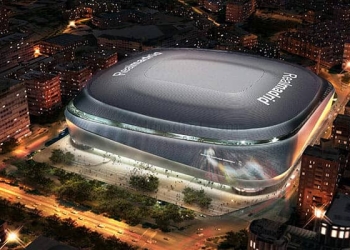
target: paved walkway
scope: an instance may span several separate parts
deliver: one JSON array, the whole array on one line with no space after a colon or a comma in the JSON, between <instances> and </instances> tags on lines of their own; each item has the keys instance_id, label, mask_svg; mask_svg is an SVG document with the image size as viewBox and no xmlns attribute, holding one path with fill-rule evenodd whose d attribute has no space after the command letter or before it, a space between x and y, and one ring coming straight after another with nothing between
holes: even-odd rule
<instances>
[{"instance_id":1,"label":"paved walkway","mask_svg":"<svg viewBox=\"0 0 350 250\"><path fill-rule=\"evenodd\" d=\"M197 179L185 174L172 171L162 168L123 157L96 149L91 149L86 151L78 149L71 144L69 135L60 140L35 155L34 160L41 162L50 162L49 158L53 149L60 149L64 151L73 153L75 156L75 162L73 166L60 165L56 166L71 172L77 173L87 178L99 180L107 183L121 186L128 189L133 189L128 184L130 176L135 174L148 175L154 175L159 178L160 184L157 192L150 195L160 200L176 204L196 211L204 215L219 216L239 210L244 211L243 209L252 207L255 205L264 203L267 201L281 198L287 192L294 192L287 187L272 193L268 194L253 196L243 196L232 193L231 187L214 183L204 180ZM210 209L203 209L183 203L183 196L182 192L185 187L190 187L197 190L203 189L208 197L212 198Z\"/></svg>"}]
</instances>

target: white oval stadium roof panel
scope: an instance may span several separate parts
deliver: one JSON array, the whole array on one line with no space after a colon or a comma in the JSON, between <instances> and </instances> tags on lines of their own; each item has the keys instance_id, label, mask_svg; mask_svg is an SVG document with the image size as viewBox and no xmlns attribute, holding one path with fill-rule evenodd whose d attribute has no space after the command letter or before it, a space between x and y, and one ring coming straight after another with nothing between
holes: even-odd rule
<instances>
[{"instance_id":1,"label":"white oval stadium roof panel","mask_svg":"<svg viewBox=\"0 0 350 250\"><path fill-rule=\"evenodd\" d=\"M180 124L205 127L217 134L213 137L219 138L224 136L227 140L231 136L226 133L220 136L220 130L230 130L232 137L239 138L263 139L286 135L299 128L330 91L334 91L330 84L310 71L296 65L288 64L283 62L250 55L211 50L183 49L160 49L146 52L122 61L98 75L90 82L85 93L74 100L74 105L82 111L108 119L144 127L153 127L150 118L161 123L165 121ZM232 131L245 131L242 136ZM124 111L122 112L111 112L112 108Z\"/></svg>"}]
</instances>

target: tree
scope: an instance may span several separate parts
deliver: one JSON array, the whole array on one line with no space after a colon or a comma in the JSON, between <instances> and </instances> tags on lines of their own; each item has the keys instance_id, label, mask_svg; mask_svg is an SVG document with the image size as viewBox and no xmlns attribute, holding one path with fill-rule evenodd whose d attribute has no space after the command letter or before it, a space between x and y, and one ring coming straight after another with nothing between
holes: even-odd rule
<instances>
[{"instance_id":1,"label":"tree","mask_svg":"<svg viewBox=\"0 0 350 250\"><path fill-rule=\"evenodd\" d=\"M54 163L62 163L64 160L64 156L65 156L63 151L59 149L54 149L53 151L52 149L52 154L49 159Z\"/></svg>"},{"instance_id":2,"label":"tree","mask_svg":"<svg viewBox=\"0 0 350 250\"><path fill-rule=\"evenodd\" d=\"M62 150L58 149L54 149L53 151L52 149L52 154L49 159L54 163L56 164L63 163L67 165L72 165L73 161L74 163L75 158L73 154L69 152L64 153Z\"/></svg>"},{"instance_id":3,"label":"tree","mask_svg":"<svg viewBox=\"0 0 350 250\"><path fill-rule=\"evenodd\" d=\"M129 184L135 188L139 190L150 192L152 192L158 189L159 183L159 178L152 175L148 176L142 175L134 175L130 177Z\"/></svg>"},{"instance_id":4,"label":"tree","mask_svg":"<svg viewBox=\"0 0 350 250\"><path fill-rule=\"evenodd\" d=\"M186 203L190 204L194 203L198 205L202 208L206 208L206 209L210 206L212 199L206 196L206 195L203 189L197 190L191 189L193 188L186 187L183 191L184 196L183 201Z\"/></svg>"},{"instance_id":5,"label":"tree","mask_svg":"<svg viewBox=\"0 0 350 250\"><path fill-rule=\"evenodd\" d=\"M74 162L75 158L73 154L69 152L66 152L65 154L64 163L67 165L72 165Z\"/></svg>"},{"instance_id":6,"label":"tree","mask_svg":"<svg viewBox=\"0 0 350 250\"><path fill-rule=\"evenodd\" d=\"M8 139L9 140L4 141L2 147L1 145L1 150L0 152L3 154L8 153L12 151L18 146L18 141L14 138L12 137Z\"/></svg>"},{"instance_id":7,"label":"tree","mask_svg":"<svg viewBox=\"0 0 350 250\"><path fill-rule=\"evenodd\" d=\"M151 217L154 218L157 225L160 229L164 231L168 231L171 223L180 223L186 220L194 219L194 212L186 209L182 209L178 206L174 204L169 203L164 206L158 206L154 209L152 214Z\"/></svg>"},{"instance_id":8,"label":"tree","mask_svg":"<svg viewBox=\"0 0 350 250\"><path fill-rule=\"evenodd\" d=\"M243 229L237 232L230 231L226 233L225 237L225 241L221 242L219 246L218 245L218 249L228 249L243 250L247 249L248 239L248 234L247 230Z\"/></svg>"}]
</instances>

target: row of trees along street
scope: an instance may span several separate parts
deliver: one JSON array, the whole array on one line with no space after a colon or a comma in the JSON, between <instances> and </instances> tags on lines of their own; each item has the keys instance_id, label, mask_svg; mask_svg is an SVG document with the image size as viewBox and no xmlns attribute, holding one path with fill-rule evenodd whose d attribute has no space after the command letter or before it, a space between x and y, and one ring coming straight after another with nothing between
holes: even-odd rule
<instances>
[{"instance_id":1,"label":"row of trees along street","mask_svg":"<svg viewBox=\"0 0 350 250\"><path fill-rule=\"evenodd\" d=\"M128 183L137 190L134 191L94 180L88 180L77 174L71 173L58 168L55 168L46 163L40 163L30 160L11 159L6 163L15 166L15 171L4 170L0 171L0 175L5 177L11 180L12 184L20 186L29 192L45 195L56 195L58 199L70 201L74 203L82 205L90 209L97 214L103 214L118 220L122 220L131 225L136 225L140 223L151 222L164 231L168 231L171 225L181 229L181 222L194 219L195 215L193 211L171 204L164 202L159 202L154 198L146 195L157 191L159 184L159 179L152 175L140 176L142 175L132 175ZM207 197L203 190L196 190L185 187L184 192L184 202L190 204L196 204L203 208L208 208L212 199ZM74 154L72 158L68 153L59 152L62 150L53 150L50 159L55 163L61 162L65 159L67 164L74 160Z\"/></svg>"},{"instance_id":2,"label":"row of trees along street","mask_svg":"<svg viewBox=\"0 0 350 250\"><path fill-rule=\"evenodd\" d=\"M104 249L127 250L136 250L137 248L119 240L117 237L111 237L105 238L99 233L84 226L77 226L75 221L71 218L61 219L58 216L54 215L46 217L42 217L39 209L30 210L26 209L24 205L18 202L16 203L12 203L5 199L0 199L0 203L1 219L5 220L13 227L17 228L21 227L21 240L26 245L40 235L52 238L78 248L81 249L86 249L97 250ZM14 248L19 247L14 242ZM7 247L12 247L8 242Z\"/></svg>"}]
</instances>

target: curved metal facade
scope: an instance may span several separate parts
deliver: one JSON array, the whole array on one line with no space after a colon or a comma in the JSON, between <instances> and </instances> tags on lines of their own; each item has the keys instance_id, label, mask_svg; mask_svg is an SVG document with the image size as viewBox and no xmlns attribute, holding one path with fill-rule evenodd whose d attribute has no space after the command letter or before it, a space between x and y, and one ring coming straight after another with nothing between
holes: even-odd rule
<instances>
[{"instance_id":1,"label":"curved metal facade","mask_svg":"<svg viewBox=\"0 0 350 250\"><path fill-rule=\"evenodd\" d=\"M142 87L137 91L141 97L135 94L136 87L146 83L136 77L139 72L150 78L164 79L165 75L156 73L151 74L149 69L160 63L166 64L166 60L179 60L178 54L182 55L189 50L161 50L159 55L143 60L137 58L145 58L153 53L143 54L105 72L93 80L85 90L74 101L69 104L65 112L71 137L77 143L125 155L140 160L189 174L201 178L229 185L242 189L259 189L277 184L284 179L289 169L296 161L321 120L327 114L330 107L334 90L330 84L304 69L278 62L247 56L247 62L252 62L251 58L261 60L254 67L260 63L269 62L273 65L283 65L276 68L277 73L269 74L278 77L288 70L294 70L293 74L298 77L298 81L292 78L294 85L289 87L294 91L289 92L274 87L276 83L267 82L263 90L260 85L253 97L253 90L243 91L255 85L248 82L239 87L232 87L221 84L221 88L227 88L236 91L233 95L240 94L239 100L244 97L251 100L242 102L242 107L227 107L221 103L217 104L217 110L221 116L211 117L212 102L209 106L203 103L202 91L192 91L191 95L198 99L193 102L205 105L201 107L190 104L181 98L175 103L166 99L163 107L153 110L155 103L162 105L161 101L175 88L180 88L185 80L188 87L188 82L183 78L177 86L171 86L168 92L152 95L142 93ZM276 100L271 99L268 106L256 99L265 96L260 93L269 93L271 88ZM192 58L208 59L207 55L214 52L190 50ZM252 81L256 77L261 78L267 70L265 65L259 72L254 69ZM215 52L224 56L226 61L238 59L236 54ZM206 96L212 101L221 96L227 97L222 93L218 93L217 87L212 87L211 92L218 96L214 98ZM122 77L130 75L130 79L119 78L111 79L111 73L118 74ZM182 108L199 111L197 116L186 111L180 112ZM254 112L245 109L247 104L252 102L256 101L251 108L255 108ZM226 110L228 118L221 122L218 118L223 116ZM239 60L235 64L240 64L239 70L247 66ZM211 87L208 81L204 83L206 92ZM197 89L201 84L197 82L189 87ZM114 97L121 100L113 101L114 91L120 91ZM221 63L214 64L214 68L220 68ZM133 85L132 90L128 89L128 84ZM105 90L106 96L105 101L102 94ZM169 51L170 56L162 58ZM173 83L175 75L170 74ZM299 84L311 85L305 88ZM239 55L239 59L244 59L244 55ZM116 85L112 89L106 85ZM242 117L240 113L250 113ZM312 93L303 93L307 89ZM266 107L270 111L262 112ZM285 100L280 100L282 93ZM300 102L293 107L289 105ZM162 62L151 62L156 59ZM183 93L182 89L175 93ZM239 119L241 124L235 124ZM259 121L263 114L263 121Z\"/></svg>"}]
</instances>

